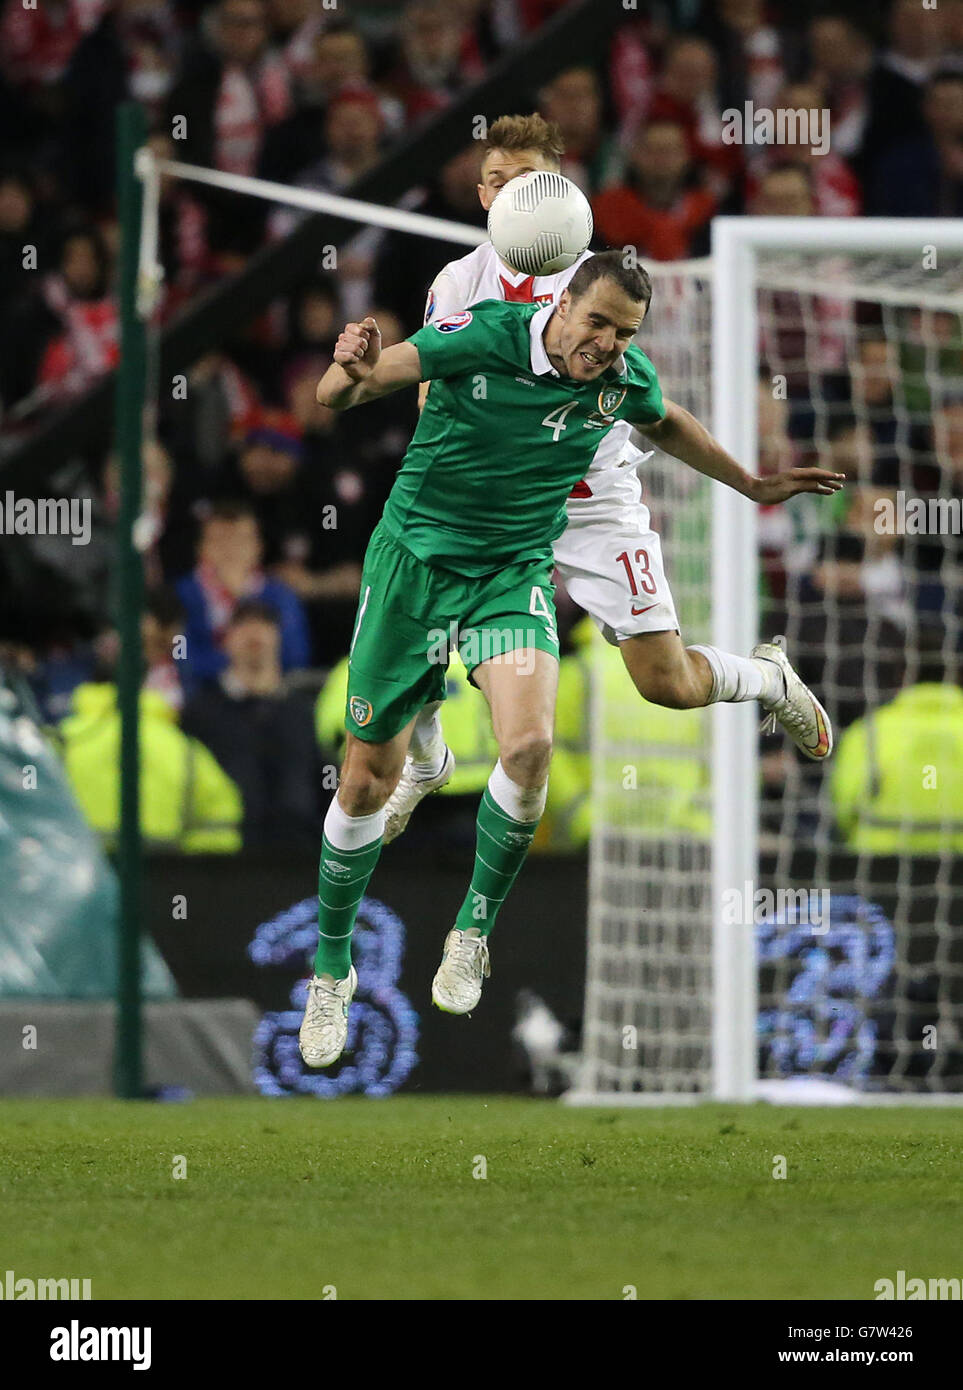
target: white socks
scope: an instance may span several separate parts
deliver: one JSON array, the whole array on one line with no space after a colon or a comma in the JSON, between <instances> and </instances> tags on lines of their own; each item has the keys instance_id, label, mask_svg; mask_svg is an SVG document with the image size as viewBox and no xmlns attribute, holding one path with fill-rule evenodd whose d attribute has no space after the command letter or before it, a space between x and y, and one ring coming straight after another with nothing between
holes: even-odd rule
<instances>
[{"instance_id":1,"label":"white socks","mask_svg":"<svg viewBox=\"0 0 963 1390\"><path fill-rule=\"evenodd\" d=\"M424 706L418 715L413 726L409 746L409 753L412 759L415 776L421 780L436 776L441 770L446 754L446 747L440 719L438 713L442 702L432 702Z\"/></svg>"},{"instance_id":2,"label":"white socks","mask_svg":"<svg viewBox=\"0 0 963 1390\"><path fill-rule=\"evenodd\" d=\"M324 836L333 848L344 851L360 849L373 843L382 837L385 829L385 808L364 816L350 816L344 813L336 795L332 799L325 817L323 829Z\"/></svg>"},{"instance_id":3,"label":"white socks","mask_svg":"<svg viewBox=\"0 0 963 1390\"><path fill-rule=\"evenodd\" d=\"M536 788L523 788L508 777L499 759L494 768L488 783L488 789L493 800L506 814L516 821L527 823L539 820L544 811L547 798L548 780Z\"/></svg>"},{"instance_id":4,"label":"white socks","mask_svg":"<svg viewBox=\"0 0 963 1390\"><path fill-rule=\"evenodd\" d=\"M709 664L713 681L712 689L707 703L726 702L741 702L758 699L765 703L782 697L784 693L784 681L777 665L760 658L744 658L707 645L695 645L689 649L702 653Z\"/></svg>"}]
</instances>

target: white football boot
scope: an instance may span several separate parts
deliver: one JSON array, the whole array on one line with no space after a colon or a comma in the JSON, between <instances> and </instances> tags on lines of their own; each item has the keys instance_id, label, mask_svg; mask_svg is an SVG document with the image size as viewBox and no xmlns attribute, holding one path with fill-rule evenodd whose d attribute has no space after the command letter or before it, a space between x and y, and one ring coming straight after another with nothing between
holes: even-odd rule
<instances>
[{"instance_id":1,"label":"white football boot","mask_svg":"<svg viewBox=\"0 0 963 1390\"><path fill-rule=\"evenodd\" d=\"M490 976L490 962L487 938L480 936L476 927L463 931L454 927L446 937L442 960L432 984L432 1001L440 1010L455 1014L468 1014L478 1003L481 995L483 979Z\"/></svg>"},{"instance_id":2,"label":"white football boot","mask_svg":"<svg viewBox=\"0 0 963 1390\"><path fill-rule=\"evenodd\" d=\"M351 965L347 979L330 983L315 975L309 983L305 1012L299 1035L300 1053L306 1065L313 1068L327 1067L337 1061L345 1048L348 1032L348 1008L359 983L355 967Z\"/></svg>"},{"instance_id":3,"label":"white football boot","mask_svg":"<svg viewBox=\"0 0 963 1390\"><path fill-rule=\"evenodd\" d=\"M385 828L382 843L389 843L404 831L413 812L424 797L446 785L455 771L455 758L446 745L446 756L440 772L431 778L420 779L415 775L411 756L406 756L405 762L399 782L385 806Z\"/></svg>"},{"instance_id":4,"label":"white football boot","mask_svg":"<svg viewBox=\"0 0 963 1390\"><path fill-rule=\"evenodd\" d=\"M811 760L825 760L833 749L833 734L830 720L820 703L795 672L785 653L786 637L778 636L769 643L756 644L751 653L751 658L771 661L780 669L785 681L785 694L771 703L763 702L768 714L761 727L762 733L775 733L777 721L803 754Z\"/></svg>"}]
</instances>

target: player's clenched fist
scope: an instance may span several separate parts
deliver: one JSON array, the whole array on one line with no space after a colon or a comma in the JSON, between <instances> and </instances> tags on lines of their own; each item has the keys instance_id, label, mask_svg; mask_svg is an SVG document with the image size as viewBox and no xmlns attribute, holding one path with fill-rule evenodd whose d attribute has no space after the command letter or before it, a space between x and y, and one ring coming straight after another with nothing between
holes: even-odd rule
<instances>
[{"instance_id":1,"label":"player's clenched fist","mask_svg":"<svg viewBox=\"0 0 963 1390\"><path fill-rule=\"evenodd\" d=\"M381 334L375 319L369 315L360 323L349 323L338 337L334 352L334 361L344 369L347 375L358 382L367 376L377 363L381 353Z\"/></svg>"}]
</instances>

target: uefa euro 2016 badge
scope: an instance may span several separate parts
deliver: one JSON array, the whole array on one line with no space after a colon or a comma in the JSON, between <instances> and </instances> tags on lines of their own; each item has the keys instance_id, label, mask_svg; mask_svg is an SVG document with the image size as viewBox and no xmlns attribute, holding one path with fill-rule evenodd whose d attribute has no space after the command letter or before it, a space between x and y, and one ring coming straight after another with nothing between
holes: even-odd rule
<instances>
[{"instance_id":1,"label":"uefa euro 2016 badge","mask_svg":"<svg viewBox=\"0 0 963 1390\"><path fill-rule=\"evenodd\" d=\"M612 415L618 409L625 397L627 390L626 386L607 386L600 391L598 397L598 405L600 412L604 415Z\"/></svg>"},{"instance_id":2,"label":"uefa euro 2016 badge","mask_svg":"<svg viewBox=\"0 0 963 1390\"><path fill-rule=\"evenodd\" d=\"M473 315L469 310L442 318L432 325L440 332L445 333L456 332L467 326L472 320Z\"/></svg>"},{"instance_id":3,"label":"uefa euro 2016 badge","mask_svg":"<svg viewBox=\"0 0 963 1390\"><path fill-rule=\"evenodd\" d=\"M369 723L373 715L372 705L366 700L360 697L352 696L349 701L349 711L352 718L357 725L363 727Z\"/></svg>"}]
</instances>

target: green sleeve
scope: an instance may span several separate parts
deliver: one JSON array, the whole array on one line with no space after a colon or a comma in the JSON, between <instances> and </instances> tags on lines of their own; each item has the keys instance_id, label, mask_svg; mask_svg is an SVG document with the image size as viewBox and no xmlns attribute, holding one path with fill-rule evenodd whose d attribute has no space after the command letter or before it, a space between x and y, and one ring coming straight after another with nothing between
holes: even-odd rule
<instances>
[{"instance_id":1,"label":"green sleeve","mask_svg":"<svg viewBox=\"0 0 963 1390\"><path fill-rule=\"evenodd\" d=\"M633 423L650 424L662 419L665 414L665 406L661 388L655 368L645 355L635 351L628 360L629 370L629 383L626 405L626 415Z\"/></svg>"},{"instance_id":2,"label":"green sleeve","mask_svg":"<svg viewBox=\"0 0 963 1390\"><path fill-rule=\"evenodd\" d=\"M477 310L470 310L432 321L409 337L418 350L423 380L462 376L471 371L494 365L492 327Z\"/></svg>"}]
</instances>

